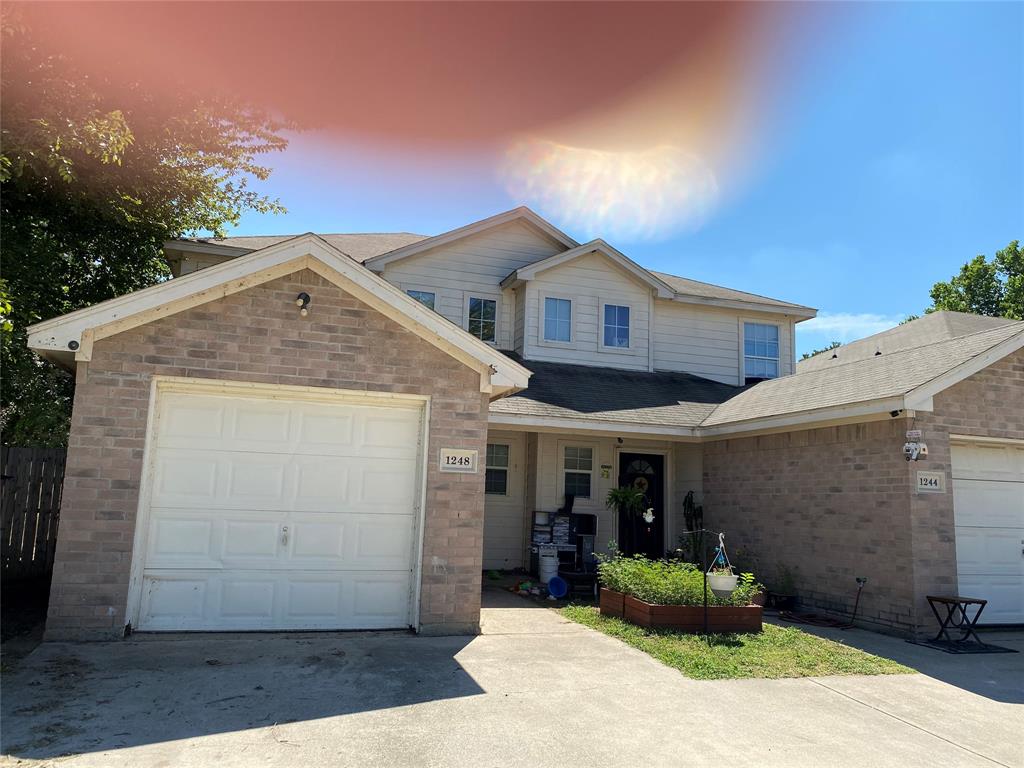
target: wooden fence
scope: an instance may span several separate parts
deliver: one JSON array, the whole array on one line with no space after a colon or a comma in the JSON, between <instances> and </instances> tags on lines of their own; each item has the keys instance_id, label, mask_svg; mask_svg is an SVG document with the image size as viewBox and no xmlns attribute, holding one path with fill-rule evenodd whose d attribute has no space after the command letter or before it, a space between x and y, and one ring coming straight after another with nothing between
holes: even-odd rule
<instances>
[{"instance_id":1,"label":"wooden fence","mask_svg":"<svg viewBox=\"0 0 1024 768\"><path fill-rule=\"evenodd\" d=\"M0 447L0 473L2 477L2 492L0 496L0 557L3 579L26 578L45 575L52 570L59 518L60 504L66 457L66 449L5 446Z\"/></svg>"}]
</instances>

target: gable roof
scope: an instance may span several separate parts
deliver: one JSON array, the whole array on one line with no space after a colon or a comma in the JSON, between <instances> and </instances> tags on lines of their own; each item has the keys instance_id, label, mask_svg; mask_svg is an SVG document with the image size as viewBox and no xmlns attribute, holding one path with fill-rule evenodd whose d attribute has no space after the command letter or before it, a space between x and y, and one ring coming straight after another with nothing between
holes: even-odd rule
<instances>
[{"instance_id":1,"label":"gable roof","mask_svg":"<svg viewBox=\"0 0 1024 768\"><path fill-rule=\"evenodd\" d=\"M505 392L528 386L529 370L434 312L339 251L320 237L309 232L221 264L30 326L28 346L64 364L91 359L92 346L95 341L306 268L310 269L381 312L430 343L481 373L481 392Z\"/></svg>"},{"instance_id":2,"label":"gable roof","mask_svg":"<svg viewBox=\"0 0 1024 768\"><path fill-rule=\"evenodd\" d=\"M705 427L737 423L884 401L896 402L892 409L931 409L931 396L952 385L1024 346L1024 323L1014 323L895 352L808 371L759 383L720 405L703 423ZM890 409L887 404L876 407L875 411Z\"/></svg>"},{"instance_id":3,"label":"gable roof","mask_svg":"<svg viewBox=\"0 0 1024 768\"><path fill-rule=\"evenodd\" d=\"M322 234L318 236L346 255L361 263L375 256L427 239L426 235L403 232L397 233L368 233ZM182 238L165 242L166 249L194 249L229 256L238 256L284 242L302 235L263 235L261 236L239 236L216 238ZM202 246L212 247L218 250L211 250Z\"/></svg>"},{"instance_id":4,"label":"gable roof","mask_svg":"<svg viewBox=\"0 0 1024 768\"><path fill-rule=\"evenodd\" d=\"M797 372L816 370L874 357L878 351L885 355L939 341L946 340L1019 322L1005 318L991 317L952 311L937 311L890 329L818 354L797 363Z\"/></svg>"},{"instance_id":5,"label":"gable roof","mask_svg":"<svg viewBox=\"0 0 1024 768\"><path fill-rule=\"evenodd\" d=\"M672 298L674 294L672 289L652 273L634 262L602 239L598 238L563 252L529 264L515 270L502 280L501 287L507 287L533 278L540 272L551 269L591 253L600 253L606 257L637 280L651 288L661 298Z\"/></svg>"},{"instance_id":6,"label":"gable roof","mask_svg":"<svg viewBox=\"0 0 1024 768\"><path fill-rule=\"evenodd\" d=\"M456 241L517 220L525 222L555 242L568 249L579 245L576 241L525 206L521 206L516 208L441 234L418 241L371 258L365 262L367 267L379 271L389 264L418 254L436 247Z\"/></svg>"},{"instance_id":7,"label":"gable roof","mask_svg":"<svg viewBox=\"0 0 1024 768\"><path fill-rule=\"evenodd\" d=\"M529 389L494 401L490 404L491 422L500 422L502 416L548 419L569 419L590 423L609 423L638 426L649 432L661 427L672 427L671 432L679 432L678 428L695 428L721 404L743 389L685 373L635 371L531 360L527 363L533 372Z\"/></svg>"}]
</instances>

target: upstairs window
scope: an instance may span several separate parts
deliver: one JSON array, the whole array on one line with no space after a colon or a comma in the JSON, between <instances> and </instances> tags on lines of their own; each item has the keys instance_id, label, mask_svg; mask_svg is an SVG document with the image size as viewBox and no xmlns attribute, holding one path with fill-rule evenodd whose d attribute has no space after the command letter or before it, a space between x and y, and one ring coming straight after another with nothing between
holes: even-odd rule
<instances>
[{"instance_id":1,"label":"upstairs window","mask_svg":"<svg viewBox=\"0 0 1024 768\"><path fill-rule=\"evenodd\" d=\"M435 293L431 292L416 290L407 290L407 295L408 295L430 309L435 311Z\"/></svg>"},{"instance_id":2,"label":"upstairs window","mask_svg":"<svg viewBox=\"0 0 1024 768\"><path fill-rule=\"evenodd\" d=\"M780 362L779 341L779 327L775 325L754 323L744 323L744 374L746 379L767 379L779 377Z\"/></svg>"},{"instance_id":3,"label":"upstairs window","mask_svg":"<svg viewBox=\"0 0 1024 768\"><path fill-rule=\"evenodd\" d=\"M485 480L485 494L507 496L508 485L509 444L487 444Z\"/></svg>"},{"instance_id":4,"label":"upstairs window","mask_svg":"<svg viewBox=\"0 0 1024 768\"><path fill-rule=\"evenodd\" d=\"M494 343L496 339L496 310L497 304L496 300L470 296L469 300L468 315L468 332L486 342Z\"/></svg>"},{"instance_id":5,"label":"upstairs window","mask_svg":"<svg viewBox=\"0 0 1024 768\"><path fill-rule=\"evenodd\" d=\"M630 307L611 304L604 304L603 346L613 348L628 348L630 344Z\"/></svg>"},{"instance_id":6,"label":"upstairs window","mask_svg":"<svg viewBox=\"0 0 1024 768\"><path fill-rule=\"evenodd\" d=\"M544 341L571 342L571 301L567 299L551 298L544 298Z\"/></svg>"},{"instance_id":7,"label":"upstairs window","mask_svg":"<svg viewBox=\"0 0 1024 768\"><path fill-rule=\"evenodd\" d=\"M579 498L590 498L593 469L593 449L589 447L571 446L565 446L563 458L564 474L564 493Z\"/></svg>"}]
</instances>

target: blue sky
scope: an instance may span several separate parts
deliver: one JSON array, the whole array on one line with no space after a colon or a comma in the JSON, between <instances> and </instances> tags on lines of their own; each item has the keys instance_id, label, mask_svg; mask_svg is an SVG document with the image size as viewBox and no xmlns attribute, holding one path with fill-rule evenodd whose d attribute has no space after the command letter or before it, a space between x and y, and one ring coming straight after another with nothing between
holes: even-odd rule
<instances>
[{"instance_id":1,"label":"blue sky","mask_svg":"<svg viewBox=\"0 0 1024 768\"><path fill-rule=\"evenodd\" d=\"M822 318L798 326L798 351L869 334L925 309L931 284L949 277L975 253L989 254L1024 235L1024 4L913 3L857 5L826 29L814 24L791 30L787 46L803 46L797 68L781 68L762 127L753 126L757 148L740 181L730 185L698 228L653 233L581 231L578 222L539 201L515 197L501 171L505 157L496 147L446 148L433 151L299 134L285 153L270 159L275 172L262 189L280 198L290 211L284 216L246 215L233 234L317 232L406 231L435 234L526 202L581 241L602 235L638 262L651 268L815 306Z\"/></svg>"}]
</instances>

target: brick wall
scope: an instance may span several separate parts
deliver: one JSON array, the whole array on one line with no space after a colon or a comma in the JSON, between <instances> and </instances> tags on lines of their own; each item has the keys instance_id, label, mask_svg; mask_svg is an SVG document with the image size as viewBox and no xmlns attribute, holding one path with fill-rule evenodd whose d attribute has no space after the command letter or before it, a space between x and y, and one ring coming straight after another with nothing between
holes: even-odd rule
<instances>
[{"instance_id":1,"label":"brick wall","mask_svg":"<svg viewBox=\"0 0 1024 768\"><path fill-rule=\"evenodd\" d=\"M475 449L485 454L487 426L487 396L480 393L478 374L312 272L305 270L96 342L92 362L79 364L63 500L47 627L47 639L113 638L123 633L152 375L167 375L345 389L431 395L428 455L436 457L441 446ZM428 461L420 627L426 633L472 633L478 629L483 525L483 479L478 475L440 475L436 461ZM313 296L309 317L300 318L293 299L302 290Z\"/></svg>"},{"instance_id":2,"label":"brick wall","mask_svg":"<svg viewBox=\"0 0 1024 768\"><path fill-rule=\"evenodd\" d=\"M704 445L704 519L710 529L724 531L731 558L740 570L751 569L770 589L778 580L780 567L792 570L802 604L847 613L852 610L858 576L869 578L858 613L867 623L910 630L913 583L908 489L910 480L908 465L900 453L907 421L899 419L712 442Z\"/></svg>"},{"instance_id":3,"label":"brick wall","mask_svg":"<svg viewBox=\"0 0 1024 768\"><path fill-rule=\"evenodd\" d=\"M730 552L740 568L753 568L770 587L780 566L797 567L797 591L804 606L850 614L858 576L868 577L858 616L865 624L907 633L933 631L935 622L924 596L957 590L955 535L949 434L1024 439L1024 352L1016 352L934 397L934 413L919 412L913 420L904 418L707 443L704 447L704 508L709 527L726 532ZM900 454L907 428L921 428L930 453L928 459L908 464ZM947 494L918 494L913 491L916 470L934 470L947 472Z\"/></svg>"}]
</instances>

